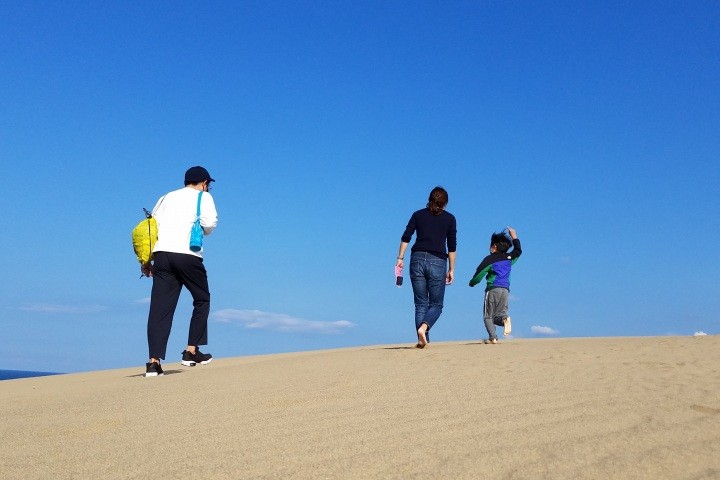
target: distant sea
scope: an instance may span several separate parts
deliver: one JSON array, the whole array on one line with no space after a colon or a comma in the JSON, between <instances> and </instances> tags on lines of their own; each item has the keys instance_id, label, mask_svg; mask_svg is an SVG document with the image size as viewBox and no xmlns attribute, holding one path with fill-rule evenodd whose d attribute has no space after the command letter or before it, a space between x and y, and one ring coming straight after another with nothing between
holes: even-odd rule
<instances>
[{"instance_id":1,"label":"distant sea","mask_svg":"<svg viewBox=\"0 0 720 480\"><path fill-rule=\"evenodd\" d=\"M26 378L44 376L58 375L61 373L51 372L25 371L13 370L0 370L0 381L4 380Z\"/></svg>"}]
</instances>

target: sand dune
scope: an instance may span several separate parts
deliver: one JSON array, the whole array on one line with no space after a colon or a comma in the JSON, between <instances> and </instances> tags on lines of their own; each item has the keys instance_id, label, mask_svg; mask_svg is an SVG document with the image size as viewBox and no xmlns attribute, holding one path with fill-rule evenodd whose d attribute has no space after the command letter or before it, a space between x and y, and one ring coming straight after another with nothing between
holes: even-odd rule
<instances>
[{"instance_id":1,"label":"sand dune","mask_svg":"<svg viewBox=\"0 0 720 480\"><path fill-rule=\"evenodd\" d=\"M211 365L187 369L167 362L165 377L143 378L144 367L0 382L0 470L7 479L178 479L191 475L206 479L338 478L567 479L720 479L720 336L513 340L493 346L474 342L433 343L421 351L408 344L215 360Z\"/></svg>"}]
</instances>

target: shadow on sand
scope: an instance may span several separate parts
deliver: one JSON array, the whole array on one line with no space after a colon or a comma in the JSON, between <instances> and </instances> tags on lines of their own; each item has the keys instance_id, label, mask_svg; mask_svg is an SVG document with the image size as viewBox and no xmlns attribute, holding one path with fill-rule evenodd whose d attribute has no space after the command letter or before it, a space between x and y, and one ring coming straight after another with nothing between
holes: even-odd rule
<instances>
[{"instance_id":1,"label":"shadow on sand","mask_svg":"<svg viewBox=\"0 0 720 480\"><path fill-rule=\"evenodd\" d=\"M169 375L183 373L185 372L182 370L164 370L164 375ZM126 376L126 378L143 377L144 379L144 373L139 373L141 374L138 374Z\"/></svg>"}]
</instances>

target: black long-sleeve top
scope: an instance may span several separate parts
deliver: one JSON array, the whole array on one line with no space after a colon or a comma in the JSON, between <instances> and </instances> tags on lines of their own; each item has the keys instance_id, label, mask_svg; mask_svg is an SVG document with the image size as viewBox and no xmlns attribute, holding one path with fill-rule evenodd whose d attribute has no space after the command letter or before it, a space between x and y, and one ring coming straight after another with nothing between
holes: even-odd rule
<instances>
[{"instance_id":1,"label":"black long-sleeve top","mask_svg":"<svg viewBox=\"0 0 720 480\"><path fill-rule=\"evenodd\" d=\"M413 213L402 236L402 242L410 243L413 233L417 232L417 238L411 250L413 252L417 251L430 253L441 258L447 259L447 252L455 252L457 244L457 235L456 220L454 216L447 211L443 211L437 216L432 214L428 208L424 208Z\"/></svg>"}]
</instances>

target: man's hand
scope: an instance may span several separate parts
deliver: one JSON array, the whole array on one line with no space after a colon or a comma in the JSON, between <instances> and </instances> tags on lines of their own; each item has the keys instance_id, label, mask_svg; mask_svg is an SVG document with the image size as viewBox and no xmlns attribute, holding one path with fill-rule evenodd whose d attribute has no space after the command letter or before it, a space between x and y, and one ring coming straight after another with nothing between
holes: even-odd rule
<instances>
[{"instance_id":1,"label":"man's hand","mask_svg":"<svg viewBox=\"0 0 720 480\"><path fill-rule=\"evenodd\" d=\"M140 268L141 268L141 274L144 276L148 277L152 277L153 273L152 270L153 268L152 263L148 262L149 263L142 264Z\"/></svg>"},{"instance_id":2,"label":"man's hand","mask_svg":"<svg viewBox=\"0 0 720 480\"><path fill-rule=\"evenodd\" d=\"M517 237L516 232L514 228L507 226L509 227L506 227L512 239L517 239Z\"/></svg>"}]
</instances>

